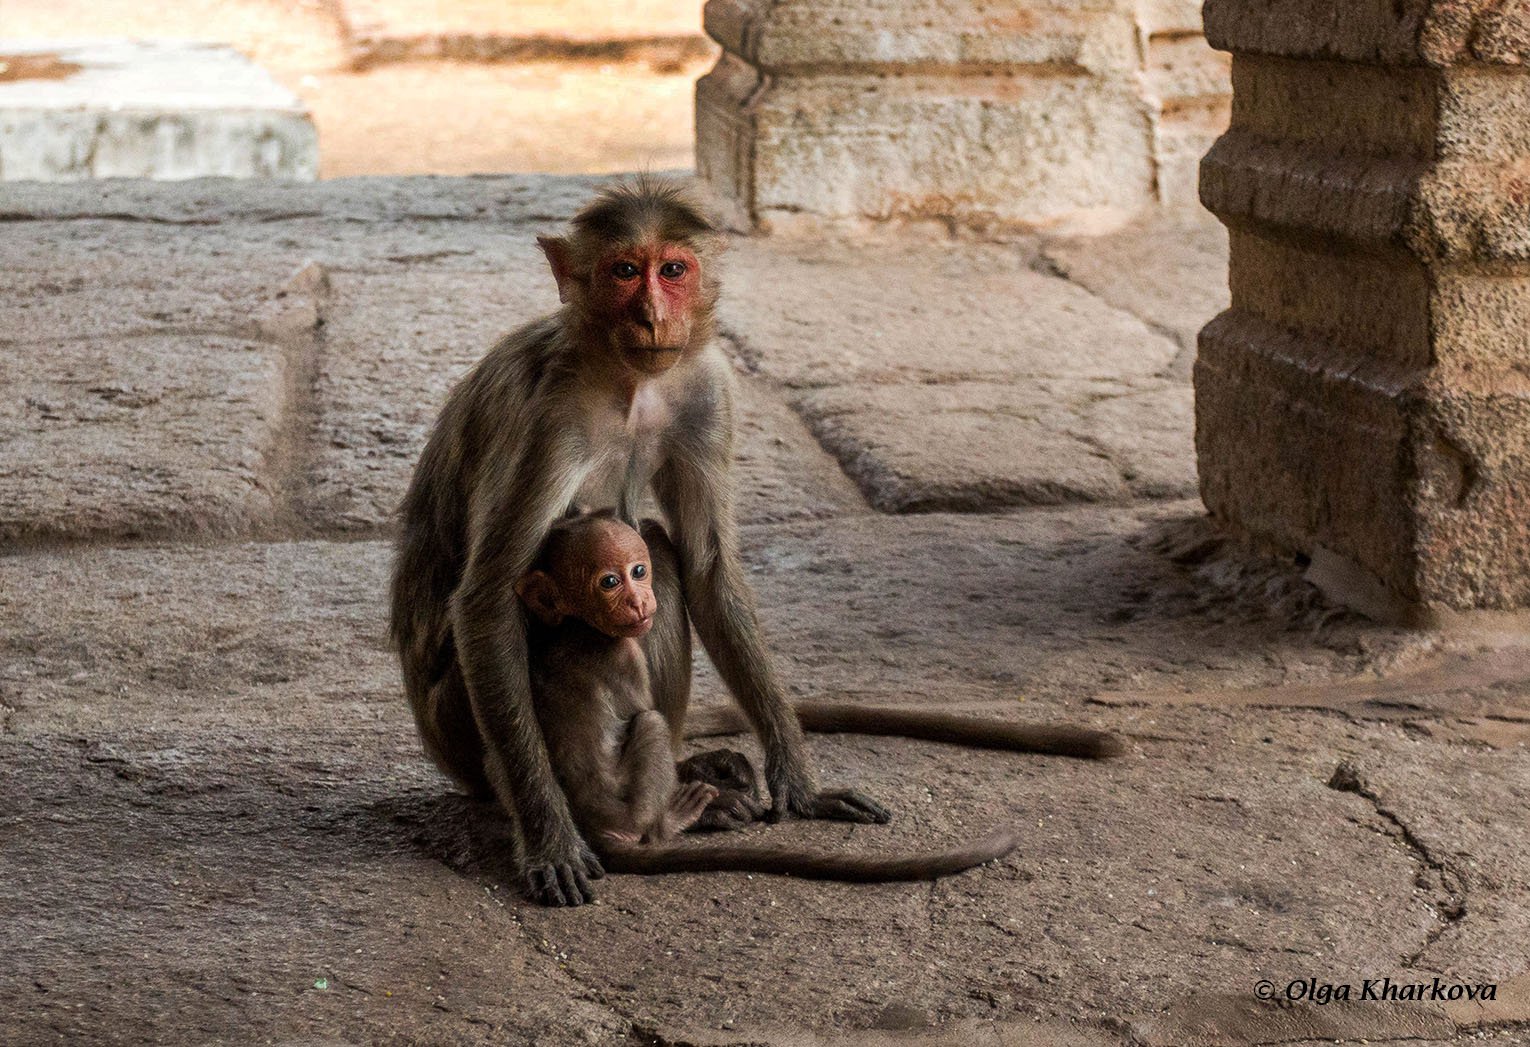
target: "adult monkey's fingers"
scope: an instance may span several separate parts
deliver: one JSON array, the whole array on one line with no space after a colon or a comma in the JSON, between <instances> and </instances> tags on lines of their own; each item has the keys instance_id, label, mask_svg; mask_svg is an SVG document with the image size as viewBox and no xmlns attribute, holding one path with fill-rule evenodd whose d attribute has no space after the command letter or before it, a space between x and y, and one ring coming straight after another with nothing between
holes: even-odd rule
<instances>
[{"instance_id":1,"label":"adult monkey's fingers","mask_svg":"<svg viewBox=\"0 0 1530 1047\"><path fill-rule=\"evenodd\" d=\"M891 821L891 812L878 803L854 790L834 790L819 793L813 799L811 817L874 824L883 824Z\"/></svg>"},{"instance_id":2,"label":"adult monkey's fingers","mask_svg":"<svg viewBox=\"0 0 1530 1047\"><path fill-rule=\"evenodd\" d=\"M528 893L534 900L543 905L555 907L561 907L569 904L561 890L554 865L541 865L530 868L526 874Z\"/></svg>"},{"instance_id":3,"label":"adult monkey's fingers","mask_svg":"<svg viewBox=\"0 0 1530 1047\"><path fill-rule=\"evenodd\" d=\"M562 864L557 867L559 884L570 906L578 906L594 899L594 893L582 869L570 864Z\"/></svg>"}]
</instances>

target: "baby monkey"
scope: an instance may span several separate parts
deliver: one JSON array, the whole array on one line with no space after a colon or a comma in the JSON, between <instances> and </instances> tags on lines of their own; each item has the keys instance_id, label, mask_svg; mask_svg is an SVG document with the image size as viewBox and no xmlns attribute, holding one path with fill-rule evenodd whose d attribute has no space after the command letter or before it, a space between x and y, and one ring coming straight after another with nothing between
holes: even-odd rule
<instances>
[{"instance_id":1,"label":"baby monkey","mask_svg":"<svg viewBox=\"0 0 1530 1047\"><path fill-rule=\"evenodd\" d=\"M532 570L517 582L516 591L547 635L532 645L530 675L533 703L555 776L563 788L576 824L612 871L636 873L695 871L747 871L865 882L924 879L948 875L1007 854L1018 842L1011 832L996 832L962 848L902 857L859 856L774 846L726 845L675 846L671 842L685 829L725 827L764 814L746 758L723 750L691 758L677 773L672 729L653 704L646 654L640 641L652 625L656 607L649 550L641 535L610 511L573 514L553 526ZM711 812L727 812L714 823Z\"/></svg>"},{"instance_id":2,"label":"baby monkey","mask_svg":"<svg viewBox=\"0 0 1530 1047\"><path fill-rule=\"evenodd\" d=\"M715 828L759 819L764 812L753 783L753 772L742 754L719 751L686 761L688 782L679 781L668 723L653 705L646 653L639 641L651 630L656 607L649 550L641 535L610 512L577 513L554 525L542 548L536 567L517 583L516 593L549 633L530 666L534 708L554 770L581 831L597 849L669 841L688 827ZM709 811L732 818L708 819Z\"/></svg>"}]
</instances>

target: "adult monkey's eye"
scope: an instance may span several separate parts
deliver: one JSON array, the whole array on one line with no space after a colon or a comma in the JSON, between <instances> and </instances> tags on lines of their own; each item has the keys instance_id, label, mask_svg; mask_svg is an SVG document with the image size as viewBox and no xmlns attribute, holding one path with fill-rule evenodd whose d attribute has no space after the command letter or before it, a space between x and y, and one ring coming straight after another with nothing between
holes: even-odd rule
<instances>
[{"instance_id":1,"label":"adult monkey's eye","mask_svg":"<svg viewBox=\"0 0 1530 1047\"><path fill-rule=\"evenodd\" d=\"M621 584L621 578L617 574L611 573L607 573L600 578L598 584L604 590L613 590Z\"/></svg>"},{"instance_id":2,"label":"adult monkey's eye","mask_svg":"<svg viewBox=\"0 0 1530 1047\"><path fill-rule=\"evenodd\" d=\"M618 279L626 280L636 277L640 271L637 266L630 262L623 261L613 264L611 271L612 275Z\"/></svg>"},{"instance_id":3,"label":"adult monkey's eye","mask_svg":"<svg viewBox=\"0 0 1530 1047\"><path fill-rule=\"evenodd\" d=\"M631 576L635 579L641 580L648 576L648 567L644 564L640 563L633 566L631 570Z\"/></svg>"},{"instance_id":4,"label":"adult monkey's eye","mask_svg":"<svg viewBox=\"0 0 1530 1047\"><path fill-rule=\"evenodd\" d=\"M672 261L663 264L660 269L661 276L668 279L676 279L683 275L688 268L684 262Z\"/></svg>"}]
</instances>

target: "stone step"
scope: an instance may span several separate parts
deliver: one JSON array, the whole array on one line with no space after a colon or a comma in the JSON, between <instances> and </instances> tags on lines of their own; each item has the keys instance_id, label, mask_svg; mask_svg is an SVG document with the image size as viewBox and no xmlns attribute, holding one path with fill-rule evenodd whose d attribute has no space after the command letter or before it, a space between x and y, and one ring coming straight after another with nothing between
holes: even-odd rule
<instances>
[{"instance_id":1,"label":"stone step","mask_svg":"<svg viewBox=\"0 0 1530 1047\"><path fill-rule=\"evenodd\" d=\"M620 5L552 0L525 0L512 4L491 0L344 0L337 6L353 69L363 69L392 62L425 60L522 61L568 59L649 62L661 67L675 67L715 52L701 33L700 0L638 0Z\"/></svg>"},{"instance_id":2,"label":"stone step","mask_svg":"<svg viewBox=\"0 0 1530 1047\"><path fill-rule=\"evenodd\" d=\"M119 40L0 44L0 180L71 181L113 177L171 179L207 177L315 179L318 171L318 133L302 101L233 48L209 44Z\"/></svg>"}]
</instances>

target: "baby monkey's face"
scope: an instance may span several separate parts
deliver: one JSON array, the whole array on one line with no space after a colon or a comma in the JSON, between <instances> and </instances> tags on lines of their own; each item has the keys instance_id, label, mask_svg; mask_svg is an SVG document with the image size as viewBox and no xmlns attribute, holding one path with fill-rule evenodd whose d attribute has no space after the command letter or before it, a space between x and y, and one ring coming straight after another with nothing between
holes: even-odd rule
<instances>
[{"instance_id":1,"label":"baby monkey's face","mask_svg":"<svg viewBox=\"0 0 1530 1047\"><path fill-rule=\"evenodd\" d=\"M547 570L533 570L517 584L517 591L530 610L548 624L555 625L568 617L576 618L608 636L619 638L642 638L651 628L656 607L648 547L636 530L609 516L582 517L557 525L549 549Z\"/></svg>"},{"instance_id":2,"label":"baby monkey's face","mask_svg":"<svg viewBox=\"0 0 1530 1047\"><path fill-rule=\"evenodd\" d=\"M577 609L568 612L609 636L639 638L646 634L652 625L657 602L653 593L648 548L640 535L630 527L616 521L604 520L593 527L585 542L573 543L576 555L570 557L562 582L570 592L578 592Z\"/></svg>"}]
</instances>

